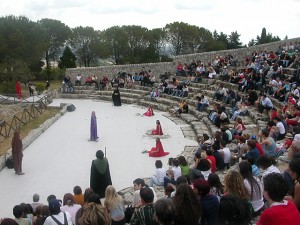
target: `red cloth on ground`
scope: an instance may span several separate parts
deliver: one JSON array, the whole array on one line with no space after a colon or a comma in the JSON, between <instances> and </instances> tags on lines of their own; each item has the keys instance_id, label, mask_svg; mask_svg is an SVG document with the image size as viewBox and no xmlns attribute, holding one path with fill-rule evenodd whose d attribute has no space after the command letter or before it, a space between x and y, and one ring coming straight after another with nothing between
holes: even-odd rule
<instances>
[{"instance_id":1,"label":"red cloth on ground","mask_svg":"<svg viewBox=\"0 0 300 225\"><path fill-rule=\"evenodd\" d=\"M150 106L147 111L142 115L147 116L149 117L154 115L153 110Z\"/></svg>"},{"instance_id":2,"label":"red cloth on ground","mask_svg":"<svg viewBox=\"0 0 300 225\"><path fill-rule=\"evenodd\" d=\"M160 124L158 124L157 123L156 128L155 130L152 130L151 134L154 135L163 135L163 133L162 128Z\"/></svg>"},{"instance_id":3,"label":"red cloth on ground","mask_svg":"<svg viewBox=\"0 0 300 225\"><path fill-rule=\"evenodd\" d=\"M149 157L160 157L165 156L169 154L169 152L164 152L164 150L160 140L157 140L156 143L156 147L154 147L150 150L149 155ZM159 150L157 153L156 150L159 149Z\"/></svg>"}]
</instances>

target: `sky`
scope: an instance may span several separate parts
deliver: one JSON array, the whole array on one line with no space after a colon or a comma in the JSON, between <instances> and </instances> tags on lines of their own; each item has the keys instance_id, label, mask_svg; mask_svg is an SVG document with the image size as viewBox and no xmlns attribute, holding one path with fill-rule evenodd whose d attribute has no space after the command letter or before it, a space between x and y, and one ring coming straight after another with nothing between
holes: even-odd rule
<instances>
[{"instance_id":1,"label":"sky","mask_svg":"<svg viewBox=\"0 0 300 225\"><path fill-rule=\"evenodd\" d=\"M79 185L84 190L89 187L90 171L91 163L97 150L106 150L106 156L109 162L112 184L118 191L132 186L133 179L149 177L155 174L155 160L160 159L163 163L164 168L168 168L167 162L169 157L175 157L181 153L186 145L191 146L197 146L196 142L185 138L180 128L188 125L177 125L166 117L164 112L160 112L154 109L154 116L150 117L140 116L148 109L138 106L124 104L120 107L114 107L111 102L105 102L86 100L54 99L53 103L48 106L59 106L61 102L74 104L77 109L73 112L68 112L52 125L24 150L24 155L22 165L25 175L21 176L16 175L13 169L4 168L0 173L0 218L12 217L12 210L14 206L23 202L31 204L33 193L39 193L41 202L45 204L47 196L54 194L61 200L65 193L72 193L74 186ZM166 157L154 158L140 152L155 147L155 137L144 135L148 130L155 129L156 120L160 120L166 138L160 138L165 151L171 152ZM90 119L92 110L96 112L99 142L89 142Z\"/></svg>"},{"instance_id":2,"label":"sky","mask_svg":"<svg viewBox=\"0 0 300 225\"><path fill-rule=\"evenodd\" d=\"M205 28L212 32L215 30L219 33L222 32L228 35L232 32L237 31L240 35L240 41L244 44L248 44L251 39L261 34L262 28L266 28L267 32L284 40L286 35L290 38L295 38L300 36L300 30L296 28L300 21L300 0L229 0L227 1L221 0L116 0L15 0L0 0L0 16L12 15L17 16L24 15L33 21L37 21L43 18L57 19L72 28L79 26L88 26L92 27L96 30L104 30L112 26L133 25L139 25L149 29L158 28L162 28L167 24L175 22L183 22Z\"/></svg>"}]
</instances>

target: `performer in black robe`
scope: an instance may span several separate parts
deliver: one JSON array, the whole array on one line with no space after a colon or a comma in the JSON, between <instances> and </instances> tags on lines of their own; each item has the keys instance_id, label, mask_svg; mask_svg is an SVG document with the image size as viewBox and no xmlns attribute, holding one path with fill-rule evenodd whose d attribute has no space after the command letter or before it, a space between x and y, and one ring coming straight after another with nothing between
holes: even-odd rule
<instances>
[{"instance_id":1,"label":"performer in black robe","mask_svg":"<svg viewBox=\"0 0 300 225\"><path fill-rule=\"evenodd\" d=\"M113 93L112 95L112 99L114 104L114 106L121 106L121 100L120 93L118 89L119 88L116 88Z\"/></svg>"},{"instance_id":2,"label":"performer in black robe","mask_svg":"<svg viewBox=\"0 0 300 225\"><path fill-rule=\"evenodd\" d=\"M105 191L108 185L112 185L108 161L107 160L104 156L103 152L101 150L97 150L96 155L97 159L93 160L92 163L91 168L90 183L90 187L95 193L99 194L100 198L104 198L105 196Z\"/></svg>"}]
</instances>

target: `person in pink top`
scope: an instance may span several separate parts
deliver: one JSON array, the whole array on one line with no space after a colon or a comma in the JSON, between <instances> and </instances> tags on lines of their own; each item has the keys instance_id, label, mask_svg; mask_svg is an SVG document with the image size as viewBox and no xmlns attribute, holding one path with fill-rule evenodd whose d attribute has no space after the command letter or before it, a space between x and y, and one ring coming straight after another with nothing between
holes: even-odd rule
<instances>
[{"instance_id":1,"label":"person in pink top","mask_svg":"<svg viewBox=\"0 0 300 225\"><path fill-rule=\"evenodd\" d=\"M290 201L284 199L284 198L288 191L288 185L281 174L277 173L271 173L263 178L264 184L264 197L268 202L270 207L264 210L259 219L256 225L300 225L300 215L294 203Z\"/></svg>"}]
</instances>

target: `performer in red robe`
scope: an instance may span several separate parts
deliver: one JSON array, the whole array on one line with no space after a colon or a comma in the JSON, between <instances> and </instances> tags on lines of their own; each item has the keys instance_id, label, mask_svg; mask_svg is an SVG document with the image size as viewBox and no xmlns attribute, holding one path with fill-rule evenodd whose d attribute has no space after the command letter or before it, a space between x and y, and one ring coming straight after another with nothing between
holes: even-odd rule
<instances>
[{"instance_id":1,"label":"performer in red robe","mask_svg":"<svg viewBox=\"0 0 300 225\"><path fill-rule=\"evenodd\" d=\"M169 154L169 152L164 152L164 150L161 142L159 138L157 138L156 141L156 147L154 147L147 153L149 153L149 157L161 157L165 156Z\"/></svg>"},{"instance_id":2,"label":"performer in red robe","mask_svg":"<svg viewBox=\"0 0 300 225\"><path fill-rule=\"evenodd\" d=\"M17 81L16 86L16 92L18 99L21 99L22 97L21 90L21 86L19 81Z\"/></svg>"},{"instance_id":3,"label":"performer in red robe","mask_svg":"<svg viewBox=\"0 0 300 225\"><path fill-rule=\"evenodd\" d=\"M149 105L148 110L142 115L146 116L151 117L149 116L154 116L153 108L150 106Z\"/></svg>"},{"instance_id":4,"label":"performer in red robe","mask_svg":"<svg viewBox=\"0 0 300 225\"><path fill-rule=\"evenodd\" d=\"M159 120L157 120L156 123L156 129L154 130L152 130L151 134L154 135L163 135L163 133L161 125Z\"/></svg>"}]
</instances>

